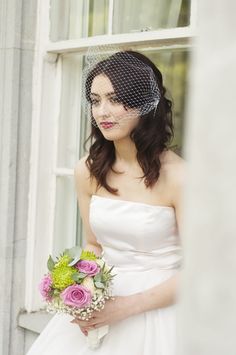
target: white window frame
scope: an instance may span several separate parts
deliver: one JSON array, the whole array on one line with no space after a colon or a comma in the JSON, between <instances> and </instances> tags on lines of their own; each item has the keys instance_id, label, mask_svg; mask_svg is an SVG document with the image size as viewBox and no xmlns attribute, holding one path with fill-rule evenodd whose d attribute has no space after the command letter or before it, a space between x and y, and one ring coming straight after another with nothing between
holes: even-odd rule
<instances>
[{"instance_id":1,"label":"white window frame","mask_svg":"<svg viewBox=\"0 0 236 355\"><path fill-rule=\"evenodd\" d=\"M38 311L43 305L37 290L38 281L46 271L46 262L48 255L52 252L56 186L56 176L73 176L73 169L56 168L58 120L59 116L61 85L61 61L60 54L64 53L77 52L83 53L90 47L106 44L153 47L164 49L189 48L192 44L192 40L196 34L197 0L191 0L190 26L186 27L134 33L112 35L113 0L110 0L108 27L108 35L55 42L49 42L49 20L50 0L38 1L38 13L37 20L35 58L33 72L33 101L31 147L30 174L28 224L26 267L25 309L29 312Z\"/></svg>"}]
</instances>

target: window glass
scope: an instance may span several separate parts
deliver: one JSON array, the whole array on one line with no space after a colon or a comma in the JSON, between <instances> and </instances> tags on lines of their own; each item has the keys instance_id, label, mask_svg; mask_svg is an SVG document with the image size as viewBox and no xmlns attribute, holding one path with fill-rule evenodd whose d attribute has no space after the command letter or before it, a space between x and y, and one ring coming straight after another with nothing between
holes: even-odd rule
<instances>
[{"instance_id":1,"label":"window glass","mask_svg":"<svg viewBox=\"0 0 236 355\"><path fill-rule=\"evenodd\" d=\"M56 41L80 38L91 36L102 35L107 33L108 17L108 6L109 0L51 0L50 23L51 23L50 32L50 37L51 41Z\"/></svg>"},{"instance_id":2,"label":"window glass","mask_svg":"<svg viewBox=\"0 0 236 355\"><path fill-rule=\"evenodd\" d=\"M113 34L146 31L167 28L172 28L189 25L190 13L190 0L141 0L137 1L131 0L114 0L113 23Z\"/></svg>"},{"instance_id":3,"label":"window glass","mask_svg":"<svg viewBox=\"0 0 236 355\"><path fill-rule=\"evenodd\" d=\"M59 119L58 128L58 136L57 159L57 167L62 168L73 169L78 156L79 142L80 126L81 122L80 118L81 106L81 84L82 60L83 60L82 55L76 54L71 55L62 55L62 81Z\"/></svg>"},{"instance_id":4,"label":"window glass","mask_svg":"<svg viewBox=\"0 0 236 355\"><path fill-rule=\"evenodd\" d=\"M77 209L76 196L74 182L74 178L71 176L58 176L56 179L56 202L55 209L54 232L54 236L53 255L57 256L66 248L72 247L76 242L77 215Z\"/></svg>"},{"instance_id":5,"label":"window glass","mask_svg":"<svg viewBox=\"0 0 236 355\"><path fill-rule=\"evenodd\" d=\"M184 117L186 100L187 86L188 70L189 56L189 52L185 50L171 50L151 51L141 51L151 59L161 72L163 76L163 82L165 87L167 91L166 96L172 100L173 117L174 125L174 131L175 135L171 145L177 145L178 149L177 150L181 155L183 142Z\"/></svg>"},{"instance_id":6,"label":"window glass","mask_svg":"<svg viewBox=\"0 0 236 355\"><path fill-rule=\"evenodd\" d=\"M90 0L89 5L89 11L88 32L88 36L91 37L89 36L103 35L107 33L108 27L108 16L109 0L98 0L100 1L94 0Z\"/></svg>"},{"instance_id":7,"label":"window glass","mask_svg":"<svg viewBox=\"0 0 236 355\"><path fill-rule=\"evenodd\" d=\"M184 26L188 26L190 19L190 0L114 0L112 26L114 34L136 32L161 29L164 28L172 28ZM108 34L108 28L109 0L51 0L51 7L50 18L51 22L50 39L55 41L80 38Z\"/></svg>"}]
</instances>

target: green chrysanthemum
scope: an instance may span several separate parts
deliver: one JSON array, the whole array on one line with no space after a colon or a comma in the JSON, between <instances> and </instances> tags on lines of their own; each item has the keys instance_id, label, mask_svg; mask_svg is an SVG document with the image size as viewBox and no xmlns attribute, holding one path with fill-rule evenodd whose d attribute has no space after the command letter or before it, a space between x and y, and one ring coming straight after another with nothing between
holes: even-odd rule
<instances>
[{"instance_id":1,"label":"green chrysanthemum","mask_svg":"<svg viewBox=\"0 0 236 355\"><path fill-rule=\"evenodd\" d=\"M72 275L78 271L73 267L66 266L62 265L60 265L56 267L52 272L53 287L61 290L71 285L75 282L72 278Z\"/></svg>"},{"instance_id":2,"label":"green chrysanthemum","mask_svg":"<svg viewBox=\"0 0 236 355\"><path fill-rule=\"evenodd\" d=\"M56 262L55 267L55 268L63 266L68 266L68 265L71 261L71 257L69 255L65 254L59 258L58 262Z\"/></svg>"},{"instance_id":3,"label":"green chrysanthemum","mask_svg":"<svg viewBox=\"0 0 236 355\"><path fill-rule=\"evenodd\" d=\"M80 256L80 260L97 260L98 258L93 251L89 251L83 250Z\"/></svg>"}]
</instances>

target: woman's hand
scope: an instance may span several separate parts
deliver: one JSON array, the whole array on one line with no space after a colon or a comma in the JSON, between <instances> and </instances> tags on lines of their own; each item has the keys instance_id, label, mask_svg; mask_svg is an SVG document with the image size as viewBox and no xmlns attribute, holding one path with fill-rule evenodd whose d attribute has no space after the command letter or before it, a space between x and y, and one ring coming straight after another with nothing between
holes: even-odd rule
<instances>
[{"instance_id":1,"label":"woman's hand","mask_svg":"<svg viewBox=\"0 0 236 355\"><path fill-rule=\"evenodd\" d=\"M108 325L124 319L129 317L132 313L132 309L130 306L130 301L129 296L118 296L111 299L107 300L104 308L100 311L94 311L92 314L92 318L87 321L76 318L71 322L78 324L80 328L84 335L87 335L88 330L89 330L101 327L105 325Z\"/></svg>"}]
</instances>

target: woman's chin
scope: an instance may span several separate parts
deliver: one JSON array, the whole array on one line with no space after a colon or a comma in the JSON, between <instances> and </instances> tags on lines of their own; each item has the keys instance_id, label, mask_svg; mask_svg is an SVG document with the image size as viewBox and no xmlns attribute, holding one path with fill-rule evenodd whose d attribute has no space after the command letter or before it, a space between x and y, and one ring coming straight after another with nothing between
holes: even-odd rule
<instances>
[{"instance_id":1,"label":"woman's chin","mask_svg":"<svg viewBox=\"0 0 236 355\"><path fill-rule=\"evenodd\" d=\"M111 141L118 140L122 138L124 138L124 132L120 132L120 130L116 127L114 127L110 129L100 129L101 133L103 134L104 138Z\"/></svg>"},{"instance_id":2,"label":"woman's chin","mask_svg":"<svg viewBox=\"0 0 236 355\"><path fill-rule=\"evenodd\" d=\"M119 135L114 133L102 132L103 135L106 140L112 141L121 140L119 139L124 138L124 136L123 135Z\"/></svg>"}]
</instances>

